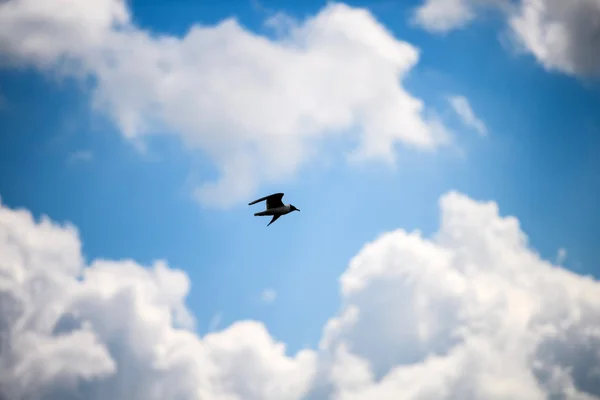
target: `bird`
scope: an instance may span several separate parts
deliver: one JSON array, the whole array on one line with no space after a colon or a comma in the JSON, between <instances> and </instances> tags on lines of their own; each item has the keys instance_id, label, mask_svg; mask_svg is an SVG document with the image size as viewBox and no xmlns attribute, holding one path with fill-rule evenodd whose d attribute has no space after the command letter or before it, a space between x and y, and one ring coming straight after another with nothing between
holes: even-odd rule
<instances>
[{"instance_id":1,"label":"bird","mask_svg":"<svg viewBox=\"0 0 600 400\"><path fill-rule=\"evenodd\" d=\"M301 211L291 204L285 204L281 201L285 193L276 193L261 198L256 200L249 203L249 205L253 205L259 202L266 200L266 209L267 210L255 213L254 216L273 216L267 227L269 226L279 218L283 215L289 214L294 211Z\"/></svg>"}]
</instances>

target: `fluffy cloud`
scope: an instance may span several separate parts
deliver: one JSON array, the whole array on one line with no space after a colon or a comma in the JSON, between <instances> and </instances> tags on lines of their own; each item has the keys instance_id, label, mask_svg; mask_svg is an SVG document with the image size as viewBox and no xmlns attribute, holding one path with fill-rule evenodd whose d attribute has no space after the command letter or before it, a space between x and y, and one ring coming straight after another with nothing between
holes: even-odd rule
<instances>
[{"instance_id":1,"label":"fluffy cloud","mask_svg":"<svg viewBox=\"0 0 600 400\"><path fill-rule=\"evenodd\" d=\"M463 27L470 22L485 5L501 10L505 15L514 43L520 48L533 55L547 69L580 76L597 76L600 72L600 54L597 50L600 46L600 3L596 0L575 0L569 1L555 0L427 0L415 11L415 21L425 28L433 32L446 32Z\"/></svg>"},{"instance_id":2,"label":"fluffy cloud","mask_svg":"<svg viewBox=\"0 0 600 400\"><path fill-rule=\"evenodd\" d=\"M541 259L529 246L516 218L500 216L495 202L478 202L453 192L441 197L441 228L432 238L401 230L386 233L361 248L339 280L343 308L325 326L319 350L304 350L292 357L285 354L284 344L276 342L261 323L244 320L200 338L190 328L194 323L184 303L190 285L185 274L160 262L144 267L130 260L96 260L85 266L76 229L68 225L58 225L45 218L36 222L27 211L0 208L0 387L5 398L42 397L48 399L306 399L538 399L555 398L591 400L600 398L600 282L581 276Z\"/></svg>"},{"instance_id":3,"label":"fluffy cloud","mask_svg":"<svg viewBox=\"0 0 600 400\"><path fill-rule=\"evenodd\" d=\"M575 0L567 2L559 0L523 0L518 13L511 15L509 23L518 41L539 60L542 65L549 70L556 70L575 75L590 76L596 76L600 75L600 19L600 2L596 0Z\"/></svg>"},{"instance_id":4,"label":"fluffy cloud","mask_svg":"<svg viewBox=\"0 0 600 400\"><path fill-rule=\"evenodd\" d=\"M56 224L45 218L37 223L27 211L1 207L0 216L0 398L91 399L213 399L218 400L249 399L297 399L310 384L315 356L311 351L302 351L294 358L286 357L283 345L273 340L261 323L250 321L239 322L222 331L199 338L191 329L193 321L184 303L190 284L184 272L169 268L165 262L157 262L150 266L142 266L130 260L115 261L97 260L86 266L81 255L81 246L75 227Z\"/></svg>"},{"instance_id":5,"label":"fluffy cloud","mask_svg":"<svg viewBox=\"0 0 600 400\"><path fill-rule=\"evenodd\" d=\"M413 21L430 31L438 33L446 33L450 31L467 25L475 16L472 4L469 0L425 0L425 2L415 10Z\"/></svg>"},{"instance_id":6,"label":"fluffy cloud","mask_svg":"<svg viewBox=\"0 0 600 400\"><path fill-rule=\"evenodd\" d=\"M476 18L478 13L487 8L506 7L511 0L424 0L421 5L414 10L413 18L413 22L430 31L440 34L444 34L456 29L463 28Z\"/></svg>"},{"instance_id":7,"label":"fluffy cloud","mask_svg":"<svg viewBox=\"0 0 600 400\"><path fill-rule=\"evenodd\" d=\"M528 247L526 237L513 217L500 217L495 203L478 203L460 194L450 193L441 199L442 220L439 232L431 239L425 239L418 233L410 233L400 230L386 234L369 244L354 258L341 278L344 311L330 322L322 344L326 349L349 348L356 357L369 362L369 369L363 368L363 380L360 387L337 385L341 398L363 399L374 398L475 398L496 399L593 398L600 395L599 377L600 369L600 284L592 279L580 276L544 261Z\"/></svg>"},{"instance_id":8,"label":"fluffy cloud","mask_svg":"<svg viewBox=\"0 0 600 400\"><path fill-rule=\"evenodd\" d=\"M193 25L184 37L156 35L136 27L124 2L120 0L95 0L75 2L66 9L62 0L11 0L0 4L0 54L12 64L31 65L57 73L93 78L94 105L113 119L126 137L135 141L152 134L175 134L191 149L208 155L220 170L220 179L200 185L196 194L204 204L227 206L251 195L261 183L281 181L293 175L312 157L325 150L321 144L330 137L358 144L347 154L352 161L380 160L391 164L395 163L395 146L399 143L421 150L431 150L448 141L449 135L433 112L426 110L422 101L409 94L402 85L403 79L418 61L419 53L415 47L394 37L368 11L330 3L320 13L297 24L284 17L276 17L270 22L280 28L276 40L245 30L234 18L225 20L215 26Z\"/></svg>"},{"instance_id":9,"label":"fluffy cloud","mask_svg":"<svg viewBox=\"0 0 600 400\"><path fill-rule=\"evenodd\" d=\"M484 136L487 134L487 129L485 125L475 114L467 98L463 96L456 95L454 96L450 96L448 100L452 108L457 114L458 116L465 125L474 129L481 135Z\"/></svg>"}]
</instances>

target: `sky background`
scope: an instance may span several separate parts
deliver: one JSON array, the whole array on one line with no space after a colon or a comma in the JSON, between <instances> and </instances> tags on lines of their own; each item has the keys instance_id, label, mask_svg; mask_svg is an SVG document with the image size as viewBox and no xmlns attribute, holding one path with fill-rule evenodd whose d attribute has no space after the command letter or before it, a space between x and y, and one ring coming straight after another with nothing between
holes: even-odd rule
<instances>
[{"instance_id":1,"label":"sky background","mask_svg":"<svg viewBox=\"0 0 600 400\"><path fill-rule=\"evenodd\" d=\"M139 135L144 149L94 101L94 79L79 80L75 74L60 75L19 53L0 69L0 192L3 207L29 209L36 219L45 214L58 223L70 222L77 227L85 259L132 260L146 266L159 259L186 273L192 286L184 301L196 321L193 329L201 336L243 320L262 321L274 339L285 343L288 355L307 348L317 349L327 321L341 309L340 277L363 246L391 230L419 231L427 238L440 229L440 198L453 190L474 200L496 202L501 216L516 216L533 252L577 274L599 278L600 196L600 92L592 75L558 61L562 53L549 61L511 44L504 14L490 7L462 25L443 32L435 28L448 23L432 17L419 24L412 19L422 2L361 1L346 5L365 8L396 38L418 48L418 62L403 76L402 87L436 113L452 136L451 144L430 151L395 145L396 167L377 161L351 163L344 158L354 139L335 139L322 145L323 154L313 155L279 181L262 180L242 194L232 194L232 203L221 209L202 202L193 193L197 186L220 175L213 158L187 146L172 126L156 124L157 135ZM245 29L274 41L279 37L264 22L280 11L300 22L319 13L327 4L320 1L286 1L134 0L128 3L132 24L155 35L185 36L193 25L211 26L232 17ZM262 205L246 206L253 199L279 191L285 192L284 202L295 204L302 212L285 216L266 229L268 218L253 217ZM463 97L485 130L468 125L451 105L450 96ZM13 56L7 34L1 34L0 50L8 61ZM191 108L203 105L190 97ZM208 133L218 140L220 133L215 130Z\"/></svg>"}]
</instances>

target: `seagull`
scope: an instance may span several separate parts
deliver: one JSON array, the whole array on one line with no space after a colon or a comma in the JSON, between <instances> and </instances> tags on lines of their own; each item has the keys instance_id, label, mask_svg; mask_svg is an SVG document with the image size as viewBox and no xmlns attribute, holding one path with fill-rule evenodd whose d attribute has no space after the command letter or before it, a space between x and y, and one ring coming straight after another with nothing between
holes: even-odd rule
<instances>
[{"instance_id":1,"label":"seagull","mask_svg":"<svg viewBox=\"0 0 600 400\"><path fill-rule=\"evenodd\" d=\"M271 225L274 222L280 217L294 211L301 211L294 206L290 204L285 204L281 201L285 193L277 193L267 196L263 197L252 202L248 205L253 205L259 202L266 200L266 210L264 211L255 213L254 216L273 216L270 222L267 226Z\"/></svg>"}]
</instances>

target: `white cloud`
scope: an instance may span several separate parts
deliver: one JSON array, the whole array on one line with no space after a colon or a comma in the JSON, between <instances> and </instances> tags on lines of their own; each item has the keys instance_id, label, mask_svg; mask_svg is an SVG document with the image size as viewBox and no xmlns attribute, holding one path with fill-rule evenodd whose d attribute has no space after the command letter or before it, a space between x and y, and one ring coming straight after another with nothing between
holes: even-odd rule
<instances>
[{"instance_id":1,"label":"white cloud","mask_svg":"<svg viewBox=\"0 0 600 400\"><path fill-rule=\"evenodd\" d=\"M546 69L560 71L574 75L589 76L600 76L600 22L600 3L596 0L574 0L567 2L559 0L523 0L518 13L512 14L509 18L509 23L517 41L541 63Z\"/></svg>"},{"instance_id":2,"label":"white cloud","mask_svg":"<svg viewBox=\"0 0 600 400\"><path fill-rule=\"evenodd\" d=\"M444 33L463 27L473 20L484 9L497 9L505 15L514 45L531 54L548 70L557 71L580 76L596 76L600 74L600 54L597 50L600 46L600 3L596 0L520 0L516 1L506 0L424 0L421 6L415 10L413 19L424 28L432 32Z\"/></svg>"},{"instance_id":3,"label":"white cloud","mask_svg":"<svg viewBox=\"0 0 600 400\"><path fill-rule=\"evenodd\" d=\"M125 4L118 0L92 0L78 3L65 12L62 0L46 0L43 7L34 0L13 0L0 4L0 52L13 63L30 65L64 74L88 75L94 77L94 105L112 118L127 137L137 141L151 134L175 134L191 149L199 149L216 163L221 174L216 182L205 182L195 194L205 205L226 206L250 197L263 182L279 182L293 175L325 147L319 146L327 137L342 136L359 146L349 150L349 161L381 160L393 165L396 156L395 147L398 143L421 150L431 150L448 141L449 134L423 103L405 90L401 81L419 60L419 52L415 47L392 36L368 11L330 3L316 15L297 24L290 24L278 16L278 28L288 28L275 40L249 32L231 18L211 27L194 25L185 36L154 35L135 26Z\"/></svg>"},{"instance_id":4,"label":"white cloud","mask_svg":"<svg viewBox=\"0 0 600 400\"><path fill-rule=\"evenodd\" d=\"M483 136L487 135L487 129L484 123L477 117L473 111L468 99L463 96L454 95L456 96L450 96L448 100L451 106L465 125L474 129L481 135Z\"/></svg>"},{"instance_id":5,"label":"white cloud","mask_svg":"<svg viewBox=\"0 0 600 400\"><path fill-rule=\"evenodd\" d=\"M263 302L268 303L270 303L274 302L277 296L277 292L275 290L271 289L265 289L261 294L261 298Z\"/></svg>"},{"instance_id":6,"label":"white cloud","mask_svg":"<svg viewBox=\"0 0 600 400\"><path fill-rule=\"evenodd\" d=\"M0 213L0 398L93 399L250 399L297 399L310 382L314 353L302 351L294 358L285 355L283 345L274 341L261 323L249 321L236 323L219 332L200 337L188 329L193 326L193 320L184 304L184 299L189 290L189 280L184 272L169 268L164 261L145 267L130 260L96 260L86 267L81 254L81 245L75 227L57 225L46 218L37 223L27 211L17 211L2 207Z\"/></svg>"},{"instance_id":7,"label":"white cloud","mask_svg":"<svg viewBox=\"0 0 600 400\"><path fill-rule=\"evenodd\" d=\"M596 373L600 371L600 283L552 265L542 259L528 247L527 238L514 217L499 217L496 203L478 203L458 193L450 193L441 198L442 222L439 232L431 239L401 230L384 234L361 250L340 279L344 308L338 317L330 320L321 346L334 354L341 348L352 349L353 356L369 363L369 368L355 366L362 377L359 387L331 379L341 398L363 399L376 398L482 398L489 399L512 398L528 399L559 398L600 398L600 388Z\"/></svg>"},{"instance_id":8,"label":"white cloud","mask_svg":"<svg viewBox=\"0 0 600 400\"><path fill-rule=\"evenodd\" d=\"M413 14L412 22L431 32L439 34L445 34L454 30L463 28L475 19L479 13L487 9L498 9L506 10L510 9L512 0L423 0L420 6L416 7Z\"/></svg>"},{"instance_id":9,"label":"white cloud","mask_svg":"<svg viewBox=\"0 0 600 400\"><path fill-rule=\"evenodd\" d=\"M146 267L129 260L96 260L85 266L76 229L68 225L59 226L46 218L36 223L28 212L0 207L0 387L5 398L21 398L34 395L48 399L250 399L493 399L600 399L600 282L548 263L530 248L516 218L501 216L494 202L477 202L453 191L441 198L441 228L431 239L401 230L385 233L360 250L340 279L343 309L326 324L319 351L305 350L293 356L286 355L284 344L275 341L260 322L242 321L202 337L187 329L194 323L183 302L190 286L186 274L160 261Z\"/></svg>"},{"instance_id":10,"label":"white cloud","mask_svg":"<svg viewBox=\"0 0 600 400\"><path fill-rule=\"evenodd\" d=\"M440 33L446 33L452 30L457 29L466 25L475 17L475 13L472 7L471 1L467 0L425 0L424 3L415 10L413 21L419 25L430 31Z\"/></svg>"}]
</instances>

